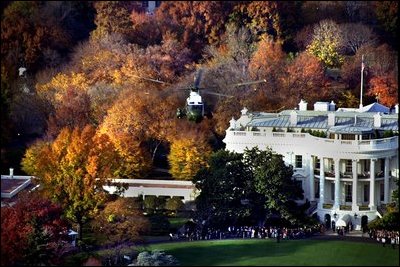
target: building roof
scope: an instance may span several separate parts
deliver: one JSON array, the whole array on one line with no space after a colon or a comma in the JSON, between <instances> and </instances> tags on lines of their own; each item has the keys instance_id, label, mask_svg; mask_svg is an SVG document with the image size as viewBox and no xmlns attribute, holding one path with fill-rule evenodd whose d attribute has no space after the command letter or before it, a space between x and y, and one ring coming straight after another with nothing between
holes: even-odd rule
<instances>
[{"instance_id":1,"label":"building roof","mask_svg":"<svg viewBox=\"0 0 400 267\"><path fill-rule=\"evenodd\" d=\"M329 132L333 133L348 134L365 134L372 133L373 131L373 129L369 127L351 126L345 125L347 126L335 126L330 128L329 131Z\"/></svg>"},{"instance_id":2,"label":"building roof","mask_svg":"<svg viewBox=\"0 0 400 267\"><path fill-rule=\"evenodd\" d=\"M272 117L266 117L266 116L257 118L255 115L248 126L261 127L279 127L283 128L288 127L292 127L310 129L329 129L328 124L328 119L327 115L320 115L321 112L315 112L318 113L313 116L310 114L304 115L300 115L304 112L298 112L297 122L296 126L291 126L290 121L290 116L285 114L280 114L274 118ZM374 124L374 118L371 116L362 116L358 113L351 117L352 114L345 114L348 116L339 116L335 112L335 126L360 127L366 128L375 129ZM382 117L381 126L377 129L382 130L389 130L398 131L398 116L382 116Z\"/></svg>"},{"instance_id":3,"label":"building roof","mask_svg":"<svg viewBox=\"0 0 400 267\"><path fill-rule=\"evenodd\" d=\"M297 122L295 126L292 125L290 119L290 115L294 110L285 110L279 113L247 112L240 117L236 122L234 128L247 127L268 127L285 128L289 127L309 129L315 129L328 130L333 126L328 126L328 114L334 114L334 118L335 122L333 127L346 126L346 127L332 129L332 131L340 131L344 133L364 133L369 132L375 129L383 131L389 130L398 131L398 113L388 113L390 109L378 103L374 103L359 109L339 109L336 111L295 110L297 118ZM381 117L381 127L375 127L374 122L374 116L379 113Z\"/></svg>"},{"instance_id":4,"label":"building roof","mask_svg":"<svg viewBox=\"0 0 400 267\"><path fill-rule=\"evenodd\" d=\"M376 102L366 106L359 109L359 112L376 112L389 113L390 111L391 110L387 107L380 104Z\"/></svg>"}]
</instances>

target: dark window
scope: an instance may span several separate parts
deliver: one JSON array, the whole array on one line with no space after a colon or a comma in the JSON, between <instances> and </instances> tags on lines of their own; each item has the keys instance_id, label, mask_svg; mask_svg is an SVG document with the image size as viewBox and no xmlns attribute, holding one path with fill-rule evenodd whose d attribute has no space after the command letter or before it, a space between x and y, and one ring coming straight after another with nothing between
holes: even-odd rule
<instances>
[{"instance_id":1,"label":"dark window","mask_svg":"<svg viewBox=\"0 0 400 267\"><path fill-rule=\"evenodd\" d=\"M317 181L314 182L315 198L319 198L320 196L320 183Z\"/></svg>"},{"instance_id":2,"label":"dark window","mask_svg":"<svg viewBox=\"0 0 400 267\"><path fill-rule=\"evenodd\" d=\"M315 162L315 169L320 169L320 158L317 158Z\"/></svg>"},{"instance_id":3,"label":"dark window","mask_svg":"<svg viewBox=\"0 0 400 267\"><path fill-rule=\"evenodd\" d=\"M364 187L364 202L368 202L369 200L369 184L365 184Z\"/></svg>"},{"instance_id":4,"label":"dark window","mask_svg":"<svg viewBox=\"0 0 400 267\"><path fill-rule=\"evenodd\" d=\"M355 140L355 135L353 134L342 134L342 140Z\"/></svg>"},{"instance_id":5,"label":"dark window","mask_svg":"<svg viewBox=\"0 0 400 267\"><path fill-rule=\"evenodd\" d=\"M345 187L345 201L347 202L351 202L352 200L352 185L348 184L346 184Z\"/></svg>"},{"instance_id":6,"label":"dark window","mask_svg":"<svg viewBox=\"0 0 400 267\"><path fill-rule=\"evenodd\" d=\"M368 134L363 134L362 136L362 140L369 140L370 139L370 135Z\"/></svg>"},{"instance_id":7,"label":"dark window","mask_svg":"<svg viewBox=\"0 0 400 267\"><path fill-rule=\"evenodd\" d=\"M384 201L384 183L381 183L380 186L380 200L383 201Z\"/></svg>"},{"instance_id":8,"label":"dark window","mask_svg":"<svg viewBox=\"0 0 400 267\"><path fill-rule=\"evenodd\" d=\"M335 190L335 184L333 183L331 183L331 200L334 200L335 192L334 194Z\"/></svg>"},{"instance_id":9,"label":"dark window","mask_svg":"<svg viewBox=\"0 0 400 267\"><path fill-rule=\"evenodd\" d=\"M296 155L295 158L295 168L300 168L304 167L302 165L302 155Z\"/></svg>"},{"instance_id":10,"label":"dark window","mask_svg":"<svg viewBox=\"0 0 400 267\"><path fill-rule=\"evenodd\" d=\"M347 160L346 163L346 171L347 173L351 173L352 171L352 160Z\"/></svg>"},{"instance_id":11,"label":"dark window","mask_svg":"<svg viewBox=\"0 0 400 267\"><path fill-rule=\"evenodd\" d=\"M365 160L364 163L364 172L369 172L370 170L370 160Z\"/></svg>"}]
</instances>

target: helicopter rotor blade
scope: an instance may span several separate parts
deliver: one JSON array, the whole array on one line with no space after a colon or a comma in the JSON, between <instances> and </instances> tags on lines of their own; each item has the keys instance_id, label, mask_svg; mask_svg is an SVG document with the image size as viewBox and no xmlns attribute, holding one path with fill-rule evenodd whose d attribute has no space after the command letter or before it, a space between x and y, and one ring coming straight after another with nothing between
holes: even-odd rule
<instances>
[{"instance_id":1,"label":"helicopter rotor blade","mask_svg":"<svg viewBox=\"0 0 400 267\"><path fill-rule=\"evenodd\" d=\"M239 83L233 84L228 85L231 86L235 86L235 87L239 86L252 85L252 84L265 83L266 81L266 79L261 79L263 80L252 81Z\"/></svg>"},{"instance_id":2,"label":"helicopter rotor blade","mask_svg":"<svg viewBox=\"0 0 400 267\"><path fill-rule=\"evenodd\" d=\"M171 85L170 83L154 79L142 77L137 75L131 75L137 78L145 80L154 82L167 85Z\"/></svg>"},{"instance_id":3,"label":"helicopter rotor blade","mask_svg":"<svg viewBox=\"0 0 400 267\"><path fill-rule=\"evenodd\" d=\"M180 88L176 88L172 89L175 91L186 90L193 90L193 88L191 87L184 87Z\"/></svg>"},{"instance_id":4,"label":"helicopter rotor blade","mask_svg":"<svg viewBox=\"0 0 400 267\"><path fill-rule=\"evenodd\" d=\"M228 95L219 93L213 92L206 90L202 90L201 92L205 94L215 95L219 96L228 97L230 98L234 96L231 95Z\"/></svg>"},{"instance_id":5,"label":"helicopter rotor blade","mask_svg":"<svg viewBox=\"0 0 400 267\"><path fill-rule=\"evenodd\" d=\"M197 88L198 88L199 85L202 77L203 71L203 70L204 69L200 68L197 73L196 78L195 76L194 87Z\"/></svg>"}]
</instances>

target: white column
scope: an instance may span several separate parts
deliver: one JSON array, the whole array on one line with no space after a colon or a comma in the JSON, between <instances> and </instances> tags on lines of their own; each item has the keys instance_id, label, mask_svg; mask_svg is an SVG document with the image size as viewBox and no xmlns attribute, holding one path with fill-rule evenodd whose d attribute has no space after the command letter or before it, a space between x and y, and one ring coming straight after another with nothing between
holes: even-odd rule
<instances>
[{"instance_id":1,"label":"white column","mask_svg":"<svg viewBox=\"0 0 400 267\"><path fill-rule=\"evenodd\" d=\"M310 159L309 163L310 169L309 167L310 173L310 181L309 179L310 185L310 201L315 201L315 196L314 179L314 159L312 155L310 155Z\"/></svg>"},{"instance_id":2,"label":"white column","mask_svg":"<svg viewBox=\"0 0 400 267\"><path fill-rule=\"evenodd\" d=\"M357 203L357 184L358 180L357 165L358 160L352 160L352 174L353 178L352 189L352 210L354 211L358 211L359 209Z\"/></svg>"},{"instance_id":3,"label":"white column","mask_svg":"<svg viewBox=\"0 0 400 267\"><path fill-rule=\"evenodd\" d=\"M384 202L385 204L389 203L390 199L389 192L389 177L390 159L391 158L387 157L385 158L384 175Z\"/></svg>"},{"instance_id":4,"label":"white column","mask_svg":"<svg viewBox=\"0 0 400 267\"><path fill-rule=\"evenodd\" d=\"M335 179L335 189L334 204L334 208L337 209L339 208L340 204L340 170L339 172L340 164L340 159L336 159L335 157L334 161Z\"/></svg>"},{"instance_id":5,"label":"white column","mask_svg":"<svg viewBox=\"0 0 400 267\"><path fill-rule=\"evenodd\" d=\"M325 181L324 164L324 159L322 156L320 159L320 196L319 200L320 208L321 209L323 208L324 200L325 200L324 195Z\"/></svg>"},{"instance_id":6,"label":"white column","mask_svg":"<svg viewBox=\"0 0 400 267\"><path fill-rule=\"evenodd\" d=\"M376 208L375 207L375 165L376 159L371 159L370 166L370 198L369 207L372 209Z\"/></svg>"}]
</instances>

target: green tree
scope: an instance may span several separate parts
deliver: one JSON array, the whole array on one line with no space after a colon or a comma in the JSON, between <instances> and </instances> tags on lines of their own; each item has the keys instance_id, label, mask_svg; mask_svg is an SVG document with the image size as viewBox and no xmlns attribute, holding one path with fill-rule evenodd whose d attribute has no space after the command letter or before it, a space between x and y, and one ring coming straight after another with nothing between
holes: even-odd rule
<instances>
[{"instance_id":1,"label":"green tree","mask_svg":"<svg viewBox=\"0 0 400 267\"><path fill-rule=\"evenodd\" d=\"M166 209L175 213L175 214L184 207L184 204L180 197L176 196L172 196L174 197L167 199L165 206Z\"/></svg>"},{"instance_id":2,"label":"green tree","mask_svg":"<svg viewBox=\"0 0 400 267\"><path fill-rule=\"evenodd\" d=\"M392 198L395 203L395 207L398 212L399 210L399 191L400 181L399 183L400 179L398 177L396 180L397 188L393 191L392 196Z\"/></svg>"},{"instance_id":3,"label":"green tree","mask_svg":"<svg viewBox=\"0 0 400 267\"><path fill-rule=\"evenodd\" d=\"M263 217L263 201L260 200L261 195L255 193L252 178L252 174L243 161L243 155L225 150L219 150L211 155L209 162L207 167L200 170L193 179L197 189L201 191L195 201L197 209L196 215L201 221L206 220L208 225L213 226L222 227L231 225L246 224L251 222L254 223L260 216Z\"/></svg>"},{"instance_id":4,"label":"green tree","mask_svg":"<svg viewBox=\"0 0 400 267\"><path fill-rule=\"evenodd\" d=\"M153 213L158 210L163 210L166 202L164 198L155 196L153 195L147 195L149 196L145 196L143 204L144 204L144 207L148 213Z\"/></svg>"},{"instance_id":5,"label":"green tree","mask_svg":"<svg viewBox=\"0 0 400 267\"><path fill-rule=\"evenodd\" d=\"M244 153L244 163L251 169L254 176L254 181L255 191L264 196L265 197L265 201L264 205L267 210L267 216L271 217L277 215L291 223L297 223L296 210L298 210L294 201L303 198L303 191L293 177L293 166L286 166L281 156L268 148L262 151L256 147L251 149L246 149Z\"/></svg>"},{"instance_id":6,"label":"green tree","mask_svg":"<svg viewBox=\"0 0 400 267\"><path fill-rule=\"evenodd\" d=\"M286 166L281 156L268 149L262 151L257 148L246 149L243 154L221 150L212 154L207 167L200 170L192 180L201 194L196 198L197 216L200 220L206 220L209 225L217 227L250 223L255 224L261 220L278 217L284 222L294 224L302 223L304 218L302 214L303 209L296 204L295 200L301 198L303 193L302 189L292 177L293 171L291 166Z\"/></svg>"}]
</instances>

